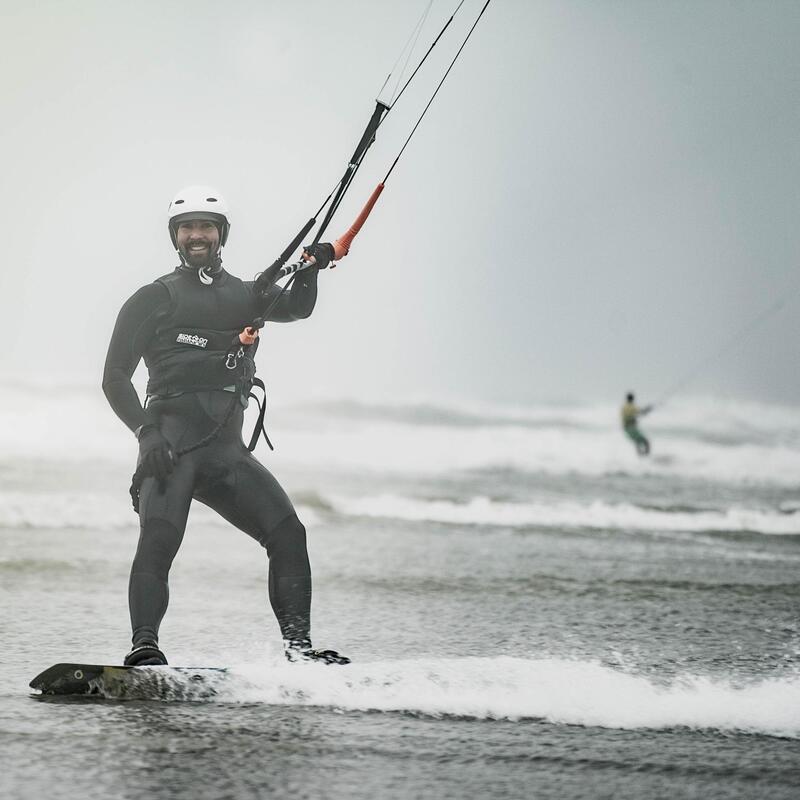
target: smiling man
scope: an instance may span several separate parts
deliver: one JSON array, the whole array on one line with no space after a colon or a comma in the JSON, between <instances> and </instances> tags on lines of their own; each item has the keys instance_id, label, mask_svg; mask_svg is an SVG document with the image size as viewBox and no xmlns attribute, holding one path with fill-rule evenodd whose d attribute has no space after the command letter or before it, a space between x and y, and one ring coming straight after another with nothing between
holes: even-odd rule
<instances>
[{"instance_id":1,"label":"smiling man","mask_svg":"<svg viewBox=\"0 0 800 800\"><path fill-rule=\"evenodd\" d=\"M159 627L168 605L168 573L182 540L192 499L200 500L265 547L269 561L268 592L289 660L310 660L341 664L349 661L333 650L313 650L310 637L311 576L304 529L288 497L271 473L256 460L241 438L243 413L255 376L254 357L259 335L252 325L258 318L282 323L309 317L316 303L318 269L327 267L333 255L333 246L322 242L307 250L316 265L300 272L287 292L263 279L245 283L222 268L221 252L230 230L229 212L221 195L211 187L193 186L180 191L170 204L168 229L181 263L174 271L137 290L122 307L109 345L102 386L111 407L139 440L139 457L132 493L140 518L140 537L128 584L133 647L124 659L127 665L167 664L158 639ZM143 407L130 379L142 357L148 369L147 401Z\"/></svg>"}]
</instances>

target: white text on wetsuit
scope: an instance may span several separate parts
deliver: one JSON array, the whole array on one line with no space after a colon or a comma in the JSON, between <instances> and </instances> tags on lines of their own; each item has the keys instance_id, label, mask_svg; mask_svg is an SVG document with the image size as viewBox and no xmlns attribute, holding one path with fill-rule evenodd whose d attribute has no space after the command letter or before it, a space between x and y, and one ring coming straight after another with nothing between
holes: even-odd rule
<instances>
[{"instance_id":1,"label":"white text on wetsuit","mask_svg":"<svg viewBox=\"0 0 800 800\"><path fill-rule=\"evenodd\" d=\"M203 348L206 348L208 343L208 339L196 335L192 335L184 333L179 333L176 340L177 343L188 344Z\"/></svg>"}]
</instances>

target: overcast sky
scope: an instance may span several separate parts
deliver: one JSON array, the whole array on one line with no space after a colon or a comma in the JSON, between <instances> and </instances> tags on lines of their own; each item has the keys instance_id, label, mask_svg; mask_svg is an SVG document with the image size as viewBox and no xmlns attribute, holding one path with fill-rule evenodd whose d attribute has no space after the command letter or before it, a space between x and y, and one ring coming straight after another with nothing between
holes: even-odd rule
<instances>
[{"instance_id":1,"label":"overcast sky","mask_svg":"<svg viewBox=\"0 0 800 800\"><path fill-rule=\"evenodd\" d=\"M258 365L274 396L459 397L511 401L616 399L629 387L656 398L780 297L795 292L783 309L690 384L688 392L800 402L800 2L494 0L394 173L371 219L338 270L321 275L318 308L308 321L266 328ZM210 182L227 197L233 215L225 266L246 279L273 260L338 179L374 106L374 98L427 1L161 2L1 2L4 34L0 57L3 253L0 318L5 377L45 375L99 384L107 343L118 309L131 293L177 264L166 231L166 206L178 187ZM467 0L432 58L385 123L330 231L331 238L345 229L391 161L483 2ZM420 42L430 42L457 2L435 0Z\"/></svg>"}]
</instances>

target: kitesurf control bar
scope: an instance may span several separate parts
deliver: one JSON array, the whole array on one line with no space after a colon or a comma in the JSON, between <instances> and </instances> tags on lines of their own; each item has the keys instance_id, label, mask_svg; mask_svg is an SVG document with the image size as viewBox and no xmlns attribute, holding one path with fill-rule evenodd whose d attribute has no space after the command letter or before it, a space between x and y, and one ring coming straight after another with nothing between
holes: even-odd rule
<instances>
[{"instance_id":1,"label":"kitesurf control bar","mask_svg":"<svg viewBox=\"0 0 800 800\"><path fill-rule=\"evenodd\" d=\"M317 244L321 239L361 163L367 150L374 140L377 129L385 114L391 108L380 101L376 101L376 106L357 146L348 162L346 170L334 189L328 196L315 214L303 227L275 261L262 274L262 281L269 286L280 278L297 271L301 268L298 264L288 265L294 269L284 266L290 257L301 245L316 223L317 218L330 200L332 202L313 239L313 244ZM313 261L300 263L311 266Z\"/></svg>"},{"instance_id":2,"label":"kitesurf control bar","mask_svg":"<svg viewBox=\"0 0 800 800\"><path fill-rule=\"evenodd\" d=\"M384 186L437 95L491 1L486 0L479 14L416 122L385 176L372 193L369 199L348 231L333 243L334 259L339 259L348 254L350 246L369 215L383 190ZM382 121L383 112L391 110L379 101L375 111L343 178L336 196L314 240L314 244L318 243L352 179L366 150L374 139L374 135ZM276 279L299 271L314 265L314 258L305 256L300 260L282 268L277 275ZM452 20L452 15L437 38L434 45ZM425 57L430 53L432 45Z\"/></svg>"},{"instance_id":3,"label":"kitesurf control bar","mask_svg":"<svg viewBox=\"0 0 800 800\"><path fill-rule=\"evenodd\" d=\"M452 21L465 0L461 0L412 73L391 105L386 104L379 100L376 101L376 106L342 177L315 214L306 224L270 267L262 273L260 283L270 285L281 277L311 265L313 261L293 265L294 269L284 270L284 266L316 223L316 219L331 199L334 198L312 242L314 245L319 242L351 183L367 150L375 139L377 129L412 81ZM352 238L351 236L344 252L346 253Z\"/></svg>"},{"instance_id":4,"label":"kitesurf control bar","mask_svg":"<svg viewBox=\"0 0 800 800\"><path fill-rule=\"evenodd\" d=\"M312 244L317 244L320 240L338 207L369 147L375 139L376 132L385 113L389 111L389 107L378 100L376 106L365 130L348 164L337 191L325 216L313 240Z\"/></svg>"},{"instance_id":5,"label":"kitesurf control bar","mask_svg":"<svg viewBox=\"0 0 800 800\"><path fill-rule=\"evenodd\" d=\"M334 259L337 260L347 255L353 240L360 230L373 208L384 188L384 184L382 181L373 191L369 199L347 232L341 236L333 243ZM314 265L315 261L313 257L283 266L277 273L276 280Z\"/></svg>"},{"instance_id":6,"label":"kitesurf control bar","mask_svg":"<svg viewBox=\"0 0 800 800\"><path fill-rule=\"evenodd\" d=\"M337 260L345 256L349 253L349 248L353 240L360 230L381 194L384 188L384 182L380 182L377 186L354 222L345 234L340 237L333 243L334 253L334 259Z\"/></svg>"},{"instance_id":7,"label":"kitesurf control bar","mask_svg":"<svg viewBox=\"0 0 800 800\"><path fill-rule=\"evenodd\" d=\"M316 223L316 218L329 201L333 198L324 218L312 241L312 246L319 243L333 216L338 208L379 128L393 106L389 106L379 100L340 181L326 199L315 216L311 218L278 258L259 278L258 282L270 286L283 277L295 274L314 265L316 260L312 254L305 253L299 261L286 265L287 261ZM383 180L377 186L349 229L333 243L334 261L348 254L350 246L371 212L384 188L385 184L395 167L483 15L491 0L487 0L421 114ZM400 91L399 99L451 22L465 0L461 0L453 13ZM292 281L290 280L281 290L264 315L265 318Z\"/></svg>"}]
</instances>

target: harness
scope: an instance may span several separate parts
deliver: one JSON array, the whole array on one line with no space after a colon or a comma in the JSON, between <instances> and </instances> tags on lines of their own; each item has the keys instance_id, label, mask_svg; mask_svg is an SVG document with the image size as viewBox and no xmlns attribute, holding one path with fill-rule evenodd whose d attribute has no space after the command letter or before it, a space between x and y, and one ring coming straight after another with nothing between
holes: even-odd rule
<instances>
[{"instance_id":1,"label":"harness","mask_svg":"<svg viewBox=\"0 0 800 800\"><path fill-rule=\"evenodd\" d=\"M152 351L145 354L150 376L145 407L153 400L173 398L183 394L219 390L231 392L232 397L221 421L203 438L175 452L177 458L208 446L216 440L232 419L239 403L246 407L250 398L256 401L259 411L254 429L247 445L248 453L254 450L261 434L270 449L275 450L265 429L266 391L264 382L255 376L254 353L258 345L258 330L264 325L264 317L259 318L231 337L231 328L236 318L249 312L242 282L227 274L228 283L221 287L225 294L222 308L213 304L207 290L189 282L180 293L175 286L183 277L178 269L174 274L157 279L169 290L175 310L167 325L158 331ZM138 514L140 489L146 476L141 463L133 474L129 491L134 509ZM185 324L196 316L199 309L201 322L218 321L220 313L225 314L221 326L227 326L227 338L224 331L192 327ZM262 399L253 389L261 389Z\"/></svg>"}]
</instances>

